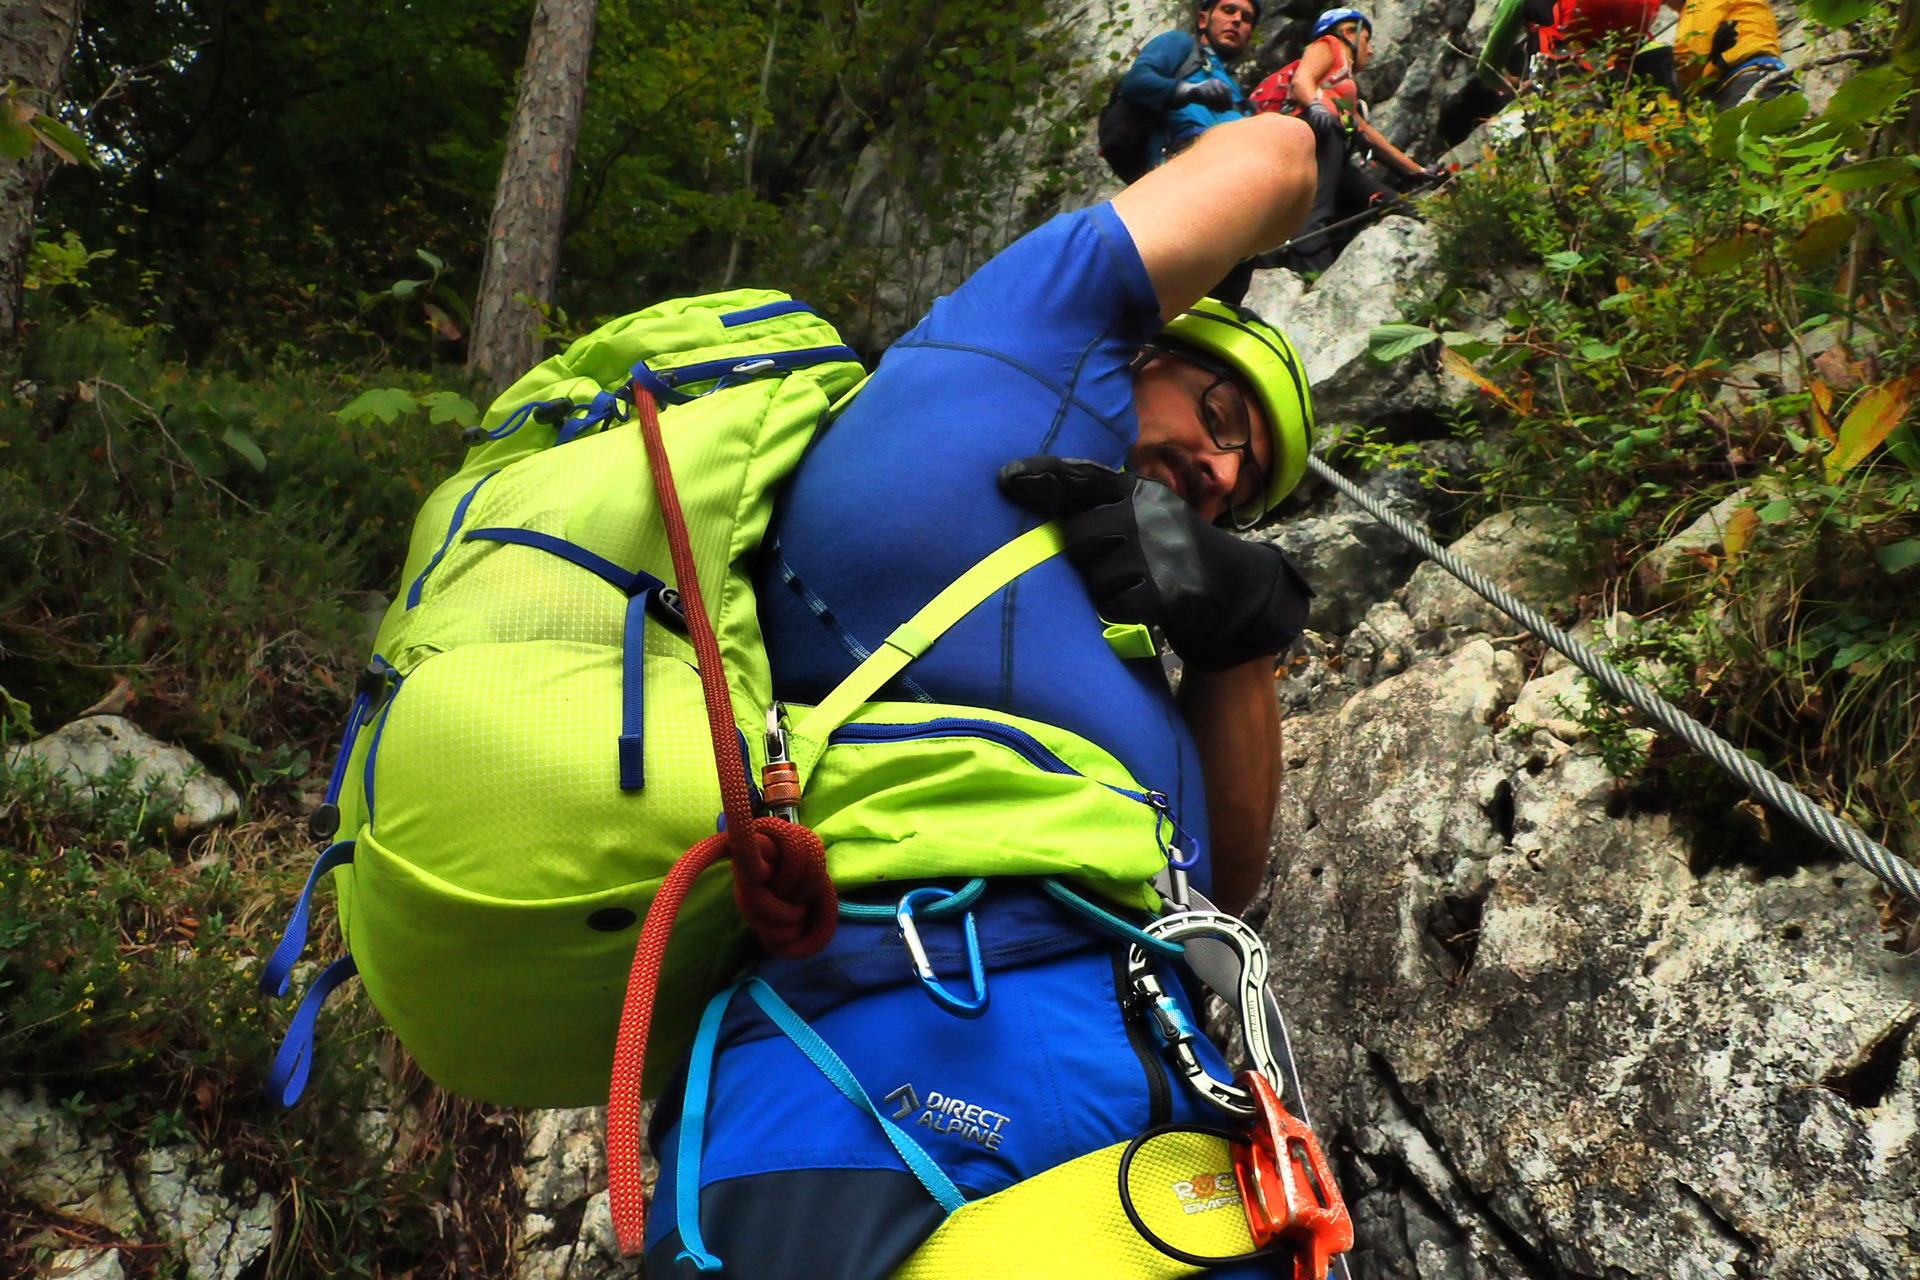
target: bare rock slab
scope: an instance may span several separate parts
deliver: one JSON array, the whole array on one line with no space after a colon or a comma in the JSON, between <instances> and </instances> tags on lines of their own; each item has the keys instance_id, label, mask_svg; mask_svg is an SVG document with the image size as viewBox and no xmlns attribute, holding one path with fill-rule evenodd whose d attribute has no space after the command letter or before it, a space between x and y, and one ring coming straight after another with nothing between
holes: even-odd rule
<instances>
[{"instance_id":1,"label":"bare rock slab","mask_svg":"<svg viewBox=\"0 0 1920 1280\"><path fill-rule=\"evenodd\" d=\"M6 1185L16 1195L46 1209L102 1226L123 1237L137 1233L141 1217L126 1176L115 1161L110 1144L103 1137L89 1137L70 1116L53 1108L43 1092L30 1094L0 1089L0 1168L6 1169Z\"/></svg>"},{"instance_id":2,"label":"bare rock slab","mask_svg":"<svg viewBox=\"0 0 1920 1280\"><path fill-rule=\"evenodd\" d=\"M1883 948L1867 874L1840 863L1761 881L1739 866L1695 874L1685 842L1663 815L1619 815L1617 786L1595 755L1542 733L1509 730L1522 672L1514 656L1475 637L1287 725L1287 775L1263 933L1273 951L1316 1119L1342 1177L1360 1236L1353 1273L1375 1278L1616 1277L1867 1277L1920 1275L1920 1072L1910 1042L1920 1009L1920 964Z\"/></svg>"},{"instance_id":3,"label":"bare rock slab","mask_svg":"<svg viewBox=\"0 0 1920 1280\"><path fill-rule=\"evenodd\" d=\"M1364 229L1349 243L1333 266L1308 287L1297 274L1286 270L1256 272L1245 303L1287 332L1301 354L1312 387L1316 417L1323 427L1341 423L1391 424L1395 420L1437 409L1442 402L1439 384L1418 358L1383 364L1368 356L1367 336L1373 326L1399 321L1423 295L1437 274L1437 243L1430 226L1408 219L1391 216Z\"/></svg>"},{"instance_id":4,"label":"bare rock slab","mask_svg":"<svg viewBox=\"0 0 1920 1280\"><path fill-rule=\"evenodd\" d=\"M123 716L99 714L71 722L54 733L10 752L9 764L15 768L28 759L37 760L77 791L90 792L114 769L132 761L131 781L136 789L150 788L178 803L178 825L187 832L233 819L241 806L237 793L223 780L211 774L187 750L155 740Z\"/></svg>"},{"instance_id":5,"label":"bare rock slab","mask_svg":"<svg viewBox=\"0 0 1920 1280\"><path fill-rule=\"evenodd\" d=\"M189 1280L235 1280L272 1245L274 1221L273 1197L264 1191L230 1197L222 1190L222 1170L187 1148L163 1148L143 1153L136 1166L136 1187L157 1235L181 1245L186 1255Z\"/></svg>"}]
</instances>

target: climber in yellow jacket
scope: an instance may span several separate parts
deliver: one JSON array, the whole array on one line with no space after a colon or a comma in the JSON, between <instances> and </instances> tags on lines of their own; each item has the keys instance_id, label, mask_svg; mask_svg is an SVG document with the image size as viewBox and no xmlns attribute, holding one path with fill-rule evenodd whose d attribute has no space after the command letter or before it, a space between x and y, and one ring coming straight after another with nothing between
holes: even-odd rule
<instances>
[{"instance_id":1,"label":"climber in yellow jacket","mask_svg":"<svg viewBox=\"0 0 1920 1280\"><path fill-rule=\"evenodd\" d=\"M1767 0L1664 0L1681 15L1672 40L1678 89L1685 98L1708 98L1716 109L1727 110L1750 97L1765 100L1795 89L1782 58L1777 20Z\"/></svg>"}]
</instances>

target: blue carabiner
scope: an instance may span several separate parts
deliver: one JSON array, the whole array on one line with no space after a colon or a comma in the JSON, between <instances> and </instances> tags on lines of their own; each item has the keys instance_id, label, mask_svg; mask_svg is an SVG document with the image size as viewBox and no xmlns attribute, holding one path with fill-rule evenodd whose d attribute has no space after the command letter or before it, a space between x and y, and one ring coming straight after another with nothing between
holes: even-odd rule
<instances>
[{"instance_id":1,"label":"blue carabiner","mask_svg":"<svg viewBox=\"0 0 1920 1280\"><path fill-rule=\"evenodd\" d=\"M964 927L973 995L969 998L958 996L946 989L933 968L919 934L913 913L916 905L933 900L944 900L954 896L954 891L935 886L927 886L910 891L902 897L894 913L899 933L909 952L914 972L933 1001L942 1008L958 1017L977 1018L986 1012L989 1001L987 981L973 913L969 911L964 915Z\"/></svg>"}]
</instances>

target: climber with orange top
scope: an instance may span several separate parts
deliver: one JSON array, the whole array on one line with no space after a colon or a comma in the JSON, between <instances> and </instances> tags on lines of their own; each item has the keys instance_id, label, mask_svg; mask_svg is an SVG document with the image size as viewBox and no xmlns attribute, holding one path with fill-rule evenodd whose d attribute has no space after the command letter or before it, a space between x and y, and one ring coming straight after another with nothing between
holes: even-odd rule
<instances>
[{"instance_id":1,"label":"climber with orange top","mask_svg":"<svg viewBox=\"0 0 1920 1280\"><path fill-rule=\"evenodd\" d=\"M1360 150L1369 149L1399 173L1411 178L1436 179L1442 172L1438 166L1423 166L1397 148L1367 121L1355 76L1372 59L1372 22L1355 8L1337 8L1322 14L1314 25L1313 40L1301 58L1272 74L1257 88L1251 99L1261 112L1280 112L1307 120L1316 139L1317 190L1308 219L1283 256L1282 265L1301 272L1319 272L1332 265L1347 237L1316 233L1375 204L1398 200L1393 190L1354 163Z\"/></svg>"}]
</instances>

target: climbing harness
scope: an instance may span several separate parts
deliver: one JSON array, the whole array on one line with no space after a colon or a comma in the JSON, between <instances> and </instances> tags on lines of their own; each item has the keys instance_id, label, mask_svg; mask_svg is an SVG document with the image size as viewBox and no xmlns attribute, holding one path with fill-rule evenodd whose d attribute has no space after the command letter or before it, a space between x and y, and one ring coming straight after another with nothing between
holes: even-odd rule
<instances>
[{"instance_id":1,"label":"climbing harness","mask_svg":"<svg viewBox=\"0 0 1920 1280\"><path fill-rule=\"evenodd\" d=\"M1891 891L1920 904L1920 869L1870 838L1854 824L1819 805L1638 680L1624 672L1438 544L1426 531L1373 498L1315 456L1307 460L1315 473L1473 591L1515 619L1530 632L1573 662L1605 689L1702 754L1809 832L1877 877Z\"/></svg>"}]
</instances>

